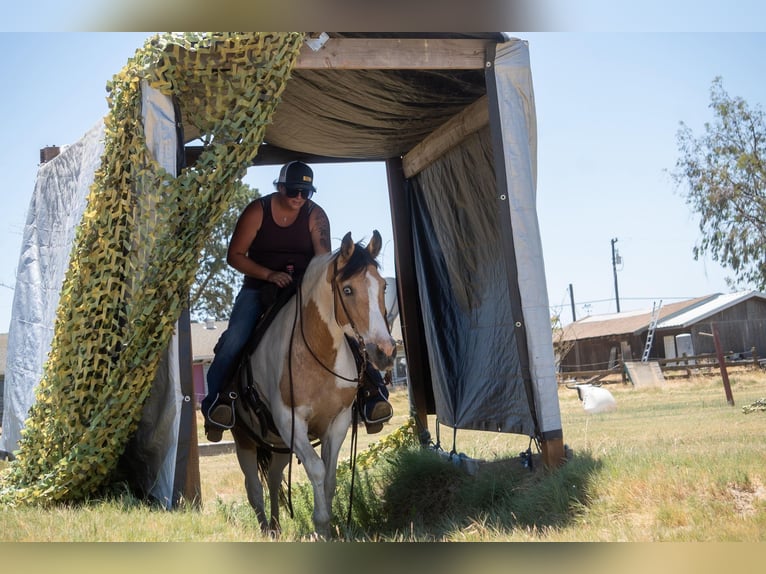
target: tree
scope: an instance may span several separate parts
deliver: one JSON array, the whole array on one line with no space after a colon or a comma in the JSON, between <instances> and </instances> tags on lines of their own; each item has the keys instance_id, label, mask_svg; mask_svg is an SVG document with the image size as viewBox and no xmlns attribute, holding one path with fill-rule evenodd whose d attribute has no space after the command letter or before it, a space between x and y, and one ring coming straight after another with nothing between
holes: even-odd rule
<instances>
[{"instance_id":1,"label":"tree","mask_svg":"<svg viewBox=\"0 0 766 574\"><path fill-rule=\"evenodd\" d=\"M242 275L227 264L226 260L229 241L238 218L248 203L259 196L259 192L240 180L230 203L201 252L199 266L190 293L190 313L193 320L203 321L209 318L224 320L228 318L236 295L242 283Z\"/></svg>"},{"instance_id":2,"label":"tree","mask_svg":"<svg viewBox=\"0 0 766 574\"><path fill-rule=\"evenodd\" d=\"M732 286L751 284L760 290L766 289L766 126L763 110L758 106L752 109L742 98L728 96L719 77L712 82L710 106L715 114L715 122L704 124L705 134L698 138L694 137L690 128L682 122L677 137L680 156L671 175L678 187L686 184L686 202L701 217L699 225L702 237L693 250L695 260L706 254L734 273L734 278L726 281Z\"/></svg>"}]
</instances>

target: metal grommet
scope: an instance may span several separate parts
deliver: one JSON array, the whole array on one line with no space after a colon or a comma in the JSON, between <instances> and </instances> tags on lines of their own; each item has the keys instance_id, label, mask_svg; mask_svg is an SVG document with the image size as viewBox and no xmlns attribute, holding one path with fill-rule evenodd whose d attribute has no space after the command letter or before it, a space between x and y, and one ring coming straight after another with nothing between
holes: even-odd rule
<instances>
[{"instance_id":1,"label":"metal grommet","mask_svg":"<svg viewBox=\"0 0 766 574\"><path fill-rule=\"evenodd\" d=\"M185 395L183 398L183 401L186 402L190 402L191 398L189 395Z\"/></svg>"},{"instance_id":2,"label":"metal grommet","mask_svg":"<svg viewBox=\"0 0 766 574\"><path fill-rule=\"evenodd\" d=\"M490 68L492 66L492 62L491 61L487 61L485 64L485 67Z\"/></svg>"},{"instance_id":3,"label":"metal grommet","mask_svg":"<svg viewBox=\"0 0 766 574\"><path fill-rule=\"evenodd\" d=\"M499 197L501 201L505 201L507 197L505 194L501 194Z\"/></svg>"},{"instance_id":4,"label":"metal grommet","mask_svg":"<svg viewBox=\"0 0 766 574\"><path fill-rule=\"evenodd\" d=\"M523 325L522 324L520 321L517 321L515 324L516 327L519 328Z\"/></svg>"}]
</instances>

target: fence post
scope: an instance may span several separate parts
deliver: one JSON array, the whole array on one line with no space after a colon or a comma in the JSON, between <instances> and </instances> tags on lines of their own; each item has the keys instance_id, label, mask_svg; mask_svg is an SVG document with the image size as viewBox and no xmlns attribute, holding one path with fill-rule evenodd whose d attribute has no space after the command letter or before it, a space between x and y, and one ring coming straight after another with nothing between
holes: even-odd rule
<instances>
[{"instance_id":1,"label":"fence post","mask_svg":"<svg viewBox=\"0 0 766 574\"><path fill-rule=\"evenodd\" d=\"M719 338L718 328L716 323L711 323L713 338L720 370L723 381L724 388L728 404L734 407L734 400L732 394L725 362L725 358L722 351Z\"/></svg>"}]
</instances>

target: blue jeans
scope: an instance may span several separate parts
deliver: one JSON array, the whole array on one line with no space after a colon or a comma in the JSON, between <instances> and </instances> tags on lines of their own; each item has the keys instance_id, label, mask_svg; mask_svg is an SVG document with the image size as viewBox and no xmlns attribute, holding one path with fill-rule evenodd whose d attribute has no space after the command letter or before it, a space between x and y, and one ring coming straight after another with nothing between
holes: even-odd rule
<instances>
[{"instance_id":1,"label":"blue jeans","mask_svg":"<svg viewBox=\"0 0 766 574\"><path fill-rule=\"evenodd\" d=\"M263 310L260 298L260 288L243 287L238 294L234 303L227 328L221 336L215 348L215 355L207 374L208 393L201 403L202 412L206 414L222 387L235 375L242 352L248 341Z\"/></svg>"}]
</instances>

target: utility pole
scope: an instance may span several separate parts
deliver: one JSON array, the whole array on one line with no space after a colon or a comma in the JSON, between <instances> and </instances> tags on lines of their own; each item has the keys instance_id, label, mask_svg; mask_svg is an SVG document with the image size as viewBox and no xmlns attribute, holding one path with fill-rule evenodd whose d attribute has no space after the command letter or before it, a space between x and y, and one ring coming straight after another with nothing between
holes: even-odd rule
<instances>
[{"instance_id":1,"label":"utility pole","mask_svg":"<svg viewBox=\"0 0 766 574\"><path fill-rule=\"evenodd\" d=\"M616 238L611 239L612 261L614 280L614 286L616 303L616 307L618 314L620 311L620 306L618 288L617 271L616 266L619 260L620 262L620 257L615 248L615 243L619 240Z\"/></svg>"},{"instance_id":2,"label":"utility pole","mask_svg":"<svg viewBox=\"0 0 766 574\"><path fill-rule=\"evenodd\" d=\"M569 285L570 298L572 317L572 321L574 322L576 321L575 306L573 291L573 287L571 283Z\"/></svg>"}]
</instances>

